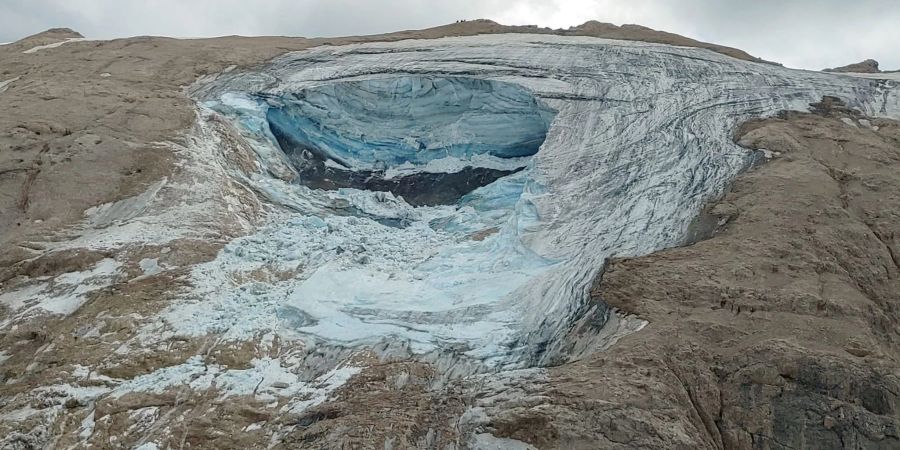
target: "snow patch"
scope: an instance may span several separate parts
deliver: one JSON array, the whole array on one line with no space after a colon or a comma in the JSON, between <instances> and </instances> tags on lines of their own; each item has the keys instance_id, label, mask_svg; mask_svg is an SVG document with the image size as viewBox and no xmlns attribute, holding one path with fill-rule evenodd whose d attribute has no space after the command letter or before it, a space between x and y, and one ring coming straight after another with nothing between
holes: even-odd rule
<instances>
[{"instance_id":1,"label":"snow patch","mask_svg":"<svg viewBox=\"0 0 900 450\"><path fill-rule=\"evenodd\" d=\"M83 440L89 439L91 435L93 435L95 424L95 411L91 411L83 420L79 428L79 432L78 436Z\"/></svg>"},{"instance_id":2,"label":"snow patch","mask_svg":"<svg viewBox=\"0 0 900 450\"><path fill-rule=\"evenodd\" d=\"M140 260L139 265L143 273L143 276L150 276L155 275L163 271L158 262L158 258L145 258Z\"/></svg>"},{"instance_id":3,"label":"snow patch","mask_svg":"<svg viewBox=\"0 0 900 450\"><path fill-rule=\"evenodd\" d=\"M250 432L255 431L261 429L265 423L266 422L262 421L260 422L256 422L251 424L244 427L242 431L246 432Z\"/></svg>"},{"instance_id":4,"label":"snow patch","mask_svg":"<svg viewBox=\"0 0 900 450\"><path fill-rule=\"evenodd\" d=\"M79 309L87 299L88 294L111 285L120 274L121 263L111 258L105 258L96 263L94 267L88 270L61 274L50 280L29 285L14 291L0 295L0 303L14 311L25 310L3 322L4 326L14 320L41 310L52 314L67 315L71 314Z\"/></svg>"},{"instance_id":5,"label":"snow patch","mask_svg":"<svg viewBox=\"0 0 900 450\"><path fill-rule=\"evenodd\" d=\"M41 414L45 411L39 410L28 406L18 409L14 410L1 414L0 415L0 420L4 421L13 422L18 422L23 421L35 415Z\"/></svg>"},{"instance_id":6,"label":"snow patch","mask_svg":"<svg viewBox=\"0 0 900 450\"><path fill-rule=\"evenodd\" d=\"M84 213L88 220L90 225L95 228L103 228L118 223L125 222L141 215L145 212L150 204L156 197L161 188L166 184L168 178L165 178L153 184L146 190L137 196L88 208Z\"/></svg>"},{"instance_id":7,"label":"snow patch","mask_svg":"<svg viewBox=\"0 0 900 450\"><path fill-rule=\"evenodd\" d=\"M2 93L6 91L12 83L20 79L20 77L15 77L13 78L8 80L2 81L0 81L0 93Z\"/></svg>"},{"instance_id":8,"label":"snow patch","mask_svg":"<svg viewBox=\"0 0 900 450\"><path fill-rule=\"evenodd\" d=\"M469 445L472 450L536 450L536 447L521 441L508 438L497 437L488 433L473 434Z\"/></svg>"},{"instance_id":9,"label":"snow patch","mask_svg":"<svg viewBox=\"0 0 900 450\"><path fill-rule=\"evenodd\" d=\"M85 41L88 39L82 38L67 38L67 39L57 42L45 45L36 46L26 50L21 53L30 54L35 53L42 50L56 48L61 46L65 44L73 42Z\"/></svg>"},{"instance_id":10,"label":"snow patch","mask_svg":"<svg viewBox=\"0 0 900 450\"><path fill-rule=\"evenodd\" d=\"M406 163L388 168L385 172L385 179L391 179L397 177L410 175L416 173L456 173L470 167L477 167L498 170L510 171L527 167L531 157L501 158L486 154L477 154L465 159L456 157L447 157L430 160L426 164L418 166L411 163Z\"/></svg>"},{"instance_id":11,"label":"snow patch","mask_svg":"<svg viewBox=\"0 0 900 450\"><path fill-rule=\"evenodd\" d=\"M142 392L159 394L177 386L185 386L196 391L201 391L213 389L221 393L222 398L247 395L252 396L263 401L272 401L281 398L291 398L284 406L285 411L298 412L326 401L331 393L343 385L354 375L360 372L363 368L352 366L338 367L310 381L303 381L303 375L297 366L285 365L281 359L258 358L251 361L252 368L246 369L227 369L221 365L207 364L202 356L196 355L179 365L159 369L151 373L122 382L110 392L111 397L117 399L129 393Z\"/></svg>"}]
</instances>

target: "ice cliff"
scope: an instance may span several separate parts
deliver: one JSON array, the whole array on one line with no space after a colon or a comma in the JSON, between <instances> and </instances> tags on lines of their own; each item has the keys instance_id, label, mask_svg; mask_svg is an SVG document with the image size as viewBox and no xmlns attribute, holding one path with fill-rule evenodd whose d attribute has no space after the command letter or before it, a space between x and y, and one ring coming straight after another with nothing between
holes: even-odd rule
<instances>
[{"instance_id":1,"label":"ice cliff","mask_svg":"<svg viewBox=\"0 0 900 450\"><path fill-rule=\"evenodd\" d=\"M739 61L707 50L590 38L525 35L495 35L317 48L281 56L264 67L212 76L189 88L207 119L218 114L228 120L258 155L258 172L233 174L270 204L267 223L253 234L230 242L215 261L194 268L192 293L162 314L172 334L221 333L236 340L268 333L307 344L309 366L320 374L362 348L386 357L417 355L451 375L548 365L604 347L645 324L639 318L623 317L602 304L587 304L587 292L607 258L642 255L679 244L704 203L722 193L735 176L763 157L734 145L730 135L738 122L786 109L802 110L824 95L835 95L871 115L897 114L900 105L892 84ZM281 275L263 281L250 279L237 282L228 274L258 270Z\"/></svg>"},{"instance_id":2,"label":"ice cliff","mask_svg":"<svg viewBox=\"0 0 900 450\"><path fill-rule=\"evenodd\" d=\"M525 157L535 154L545 139L553 113L518 85L474 78L403 76L389 79L374 79L337 83L302 90L297 93L265 98L267 104L266 121L279 146L292 161L298 172L298 181L310 187L327 188L350 187L368 190L394 192L413 205L453 203L474 188L485 185L522 167Z\"/></svg>"}]
</instances>

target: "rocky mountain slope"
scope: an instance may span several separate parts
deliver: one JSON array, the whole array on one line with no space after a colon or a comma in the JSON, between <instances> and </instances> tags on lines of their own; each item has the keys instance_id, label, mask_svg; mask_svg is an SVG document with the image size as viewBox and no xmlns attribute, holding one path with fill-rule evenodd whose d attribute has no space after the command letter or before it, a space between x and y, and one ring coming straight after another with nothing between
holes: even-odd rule
<instances>
[{"instance_id":1,"label":"rocky mountain slope","mask_svg":"<svg viewBox=\"0 0 900 450\"><path fill-rule=\"evenodd\" d=\"M650 324L641 332L623 339L617 351L553 371L561 382L560 397L583 405L595 422L629 424L606 432L603 446L615 447L624 435L648 447L669 447L673 441L692 448L894 448L898 446L898 344L897 335L898 249L896 211L899 191L895 176L900 130L896 121L865 118L829 98L810 113L788 112L742 125L735 139L744 146L778 152L774 160L739 177L726 196L705 210L717 226L713 237L690 246L668 250L641 258L612 261L592 292L594 298L644 317ZM574 422L553 423L558 430L578 429ZM580 400L589 392L605 392L588 396L602 407ZM645 423L674 424L678 426L642 428ZM577 434L570 438L584 446L585 439ZM684 429L688 439L672 433Z\"/></svg>"},{"instance_id":2,"label":"rocky mountain slope","mask_svg":"<svg viewBox=\"0 0 900 450\"><path fill-rule=\"evenodd\" d=\"M790 70L759 62L741 52L639 27L594 23L556 31L472 21L427 30L340 39L263 38L82 40L72 31L58 29L0 48L0 193L0 375L0 444L5 448L410 448L893 448L898 445L897 252L896 226L900 105L896 82ZM416 193L424 199L413 206L402 197Z\"/></svg>"},{"instance_id":3,"label":"rocky mountain slope","mask_svg":"<svg viewBox=\"0 0 900 450\"><path fill-rule=\"evenodd\" d=\"M861 62L835 68L823 69L827 72L850 73L880 73L879 64L878 62L872 59L868 59Z\"/></svg>"}]
</instances>

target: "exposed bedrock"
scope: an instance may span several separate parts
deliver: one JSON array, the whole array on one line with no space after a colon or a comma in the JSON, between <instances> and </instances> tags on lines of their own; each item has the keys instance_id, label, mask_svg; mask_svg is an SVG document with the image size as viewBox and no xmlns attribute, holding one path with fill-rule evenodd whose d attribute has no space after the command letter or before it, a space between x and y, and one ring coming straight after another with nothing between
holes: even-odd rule
<instances>
[{"instance_id":1,"label":"exposed bedrock","mask_svg":"<svg viewBox=\"0 0 900 450\"><path fill-rule=\"evenodd\" d=\"M488 185L498 179L522 169L500 170L488 168L466 166L457 172L447 173L433 173L423 172L389 178L385 178L384 171L360 170L350 170L330 166L307 149L292 142L275 127L273 133L298 172L298 182L311 188L317 189L334 190L342 188L353 188L372 191L387 191L401 197L412 206L451 204L456 203L461 197L477 188Z\"/></svg>"},{"instance_id":2,"label":"exposed bedrock","mask_svg":"<svg viewBox=\"0 0 900 450\"><path fill-rule=\"evenodd\" d=\"M823 69L827 72L850 73L880 73L879 64L878 62L872 59L868 59L861 62L835 68Z\"/></svg>"}]
</instances>

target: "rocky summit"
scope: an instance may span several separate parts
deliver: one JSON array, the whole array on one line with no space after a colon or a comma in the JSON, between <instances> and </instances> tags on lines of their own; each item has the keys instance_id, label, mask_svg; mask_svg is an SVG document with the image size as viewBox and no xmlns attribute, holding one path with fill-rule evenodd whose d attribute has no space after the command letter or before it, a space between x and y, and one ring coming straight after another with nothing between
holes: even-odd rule
<instances>
[{"instance_id":1,"label":"rocky summit","mask_svg":"<svg viewBox=\"0 0 900 450\"><path fill-rule=\"evenodd\" d=\"M880 73L879 64L878 62L872 59L868 59L861 62L835 68L823 69L827 72L850 73Z\"/></svg>"}]
</instances>

